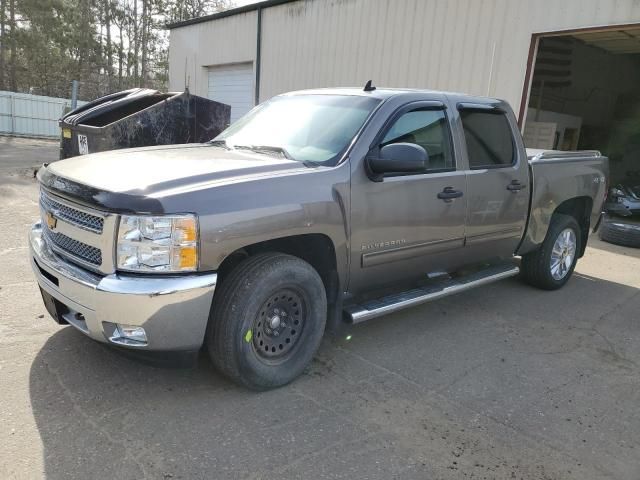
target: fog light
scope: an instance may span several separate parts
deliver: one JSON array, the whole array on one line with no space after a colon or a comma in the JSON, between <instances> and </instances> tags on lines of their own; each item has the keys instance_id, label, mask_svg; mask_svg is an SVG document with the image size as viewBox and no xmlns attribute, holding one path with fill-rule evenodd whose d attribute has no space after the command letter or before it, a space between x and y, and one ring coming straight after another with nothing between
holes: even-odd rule
<instances>
[{"instance_id":1,"label":"fog light","mask_svg":"<svg viewBox=\"0 0 640 480\"><path fill-rule=\"evenodd\" d=\"M147 336L144 328L137 326L124 325L120 324L115 324L112 334L109 338L110 342L131 346L145 346L148 342Z\"/></svg>"}]
</instances>

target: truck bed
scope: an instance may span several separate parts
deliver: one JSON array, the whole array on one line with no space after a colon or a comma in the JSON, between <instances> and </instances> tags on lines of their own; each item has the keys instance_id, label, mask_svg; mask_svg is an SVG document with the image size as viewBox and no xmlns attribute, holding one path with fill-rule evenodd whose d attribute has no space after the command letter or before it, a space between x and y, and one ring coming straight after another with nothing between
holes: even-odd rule
<instances>
[{"instance_id":1,"label":"truck bed","mask_svg":"<svg viewBox=\"0 0 640 480\"><path fill-rule=\"evenodd\" d=\"M597 224L607 190L606 179L608 175L608 158L597 151L567 151L526 149L531 174L530 211L525 234L517 253L521 255L533 250L543 242L553 213L567 200L584 202L590 214L586 221L592 229Z\"/></svg>"}]
</instances>

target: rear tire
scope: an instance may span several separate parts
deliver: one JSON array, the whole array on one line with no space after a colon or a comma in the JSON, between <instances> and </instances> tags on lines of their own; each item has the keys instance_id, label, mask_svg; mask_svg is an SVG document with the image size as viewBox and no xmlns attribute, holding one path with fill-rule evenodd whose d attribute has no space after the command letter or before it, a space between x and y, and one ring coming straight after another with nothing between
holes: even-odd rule
<instances>
[{"instance_id":1,"label":"rear tire","mask_svg":"<svg viewBox=\"0 0 640 480\"><path fill-rule=\"evenodd\" d=\"M237 383L256 390L263 390L285 385L300 375L312 359L321 341L326 323L327 307L326 293L321 278L313 267L299 258L281 253L264 253L249 258L243 261L229 274L215 294L206 341L211 359L218 370Z\"/></svg>"},{"instance_id":2,"label":"rear tire","mask_svg":"<svg viewBox=\"0 0 640 480\"><path fill-rule=\"evenodd\" d=\"M561 288L570 278L577 262L578 254L581 250L581 229L574 217L562 214L554 214L551 221L546 237L539 249L523 256L521 265L522 275L526 282L541 289L552 290Z\"/></svg>"}]
</instances>

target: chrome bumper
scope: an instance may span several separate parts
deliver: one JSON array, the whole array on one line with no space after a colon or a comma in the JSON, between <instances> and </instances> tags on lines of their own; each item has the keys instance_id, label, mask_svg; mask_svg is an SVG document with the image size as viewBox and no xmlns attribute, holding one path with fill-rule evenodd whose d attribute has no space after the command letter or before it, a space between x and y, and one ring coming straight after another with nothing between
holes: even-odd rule
<instances>
[{"instance_id":1,"label":"chrome bumper","mask_svg":"<svg viewBox=\"0 0 640 480\"><path fill-rule=\"evenodd\" d=\"M158 351L171 351L194 350L200 348L203 342L217 278L216 273L181 276L153 276L112 274L104 276L97 275L63 260L52 251L42 236L42 225L38 223L32 227L29 237L31 264L40 287L66 307L62 319L97 341L138 349ZM143 327L147 335L147 342L143 344L129 344L114 336L115 323Z\"/></svg>"}]
</instances>

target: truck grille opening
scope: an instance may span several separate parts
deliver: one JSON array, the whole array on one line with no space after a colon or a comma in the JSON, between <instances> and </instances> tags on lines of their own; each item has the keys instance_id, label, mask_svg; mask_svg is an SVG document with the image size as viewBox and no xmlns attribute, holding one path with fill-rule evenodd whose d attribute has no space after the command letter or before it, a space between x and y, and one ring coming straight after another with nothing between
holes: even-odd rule
<instances>
[{"instance_id":1,"label":"truck grille opening","mask_svg":"<svg viewBox=\"0 0 640 480\"><path fill-rule=\"evenodd\" d=\"M33 260L35 264L43 276L52 283L56 286L59 286L59 282L57 278L58 277L56 277L45 270L40 266L35 258Z\"/></svg>"},{"instance_id":2,"label":"truck grille opening","mask_svg":"<svg viewBox=\"0 0 640 480\"><path fill-rule=\"evenodd\" d=\"M90 264L98 268L102 263L102 258L100 249L91 246L71 238L61 233L51 231L44 225L43 232L46 240L52 245L70 256L72 260L74 258Z\"/></svg>"},{"instance_id":3,"label":"truck grille opening","mask_svg":"<svg viewBox=\"0 0 640 480\"><path fill-rule=\"evenodd\" d=\"M40 203L42 208L47 212L53 212L55 216L75 225L92 231L96 233L102 233L104 225L104 219L98 216L87 213L60 203L43 190L40 191Z\"/></svg>"}]
</instances>

